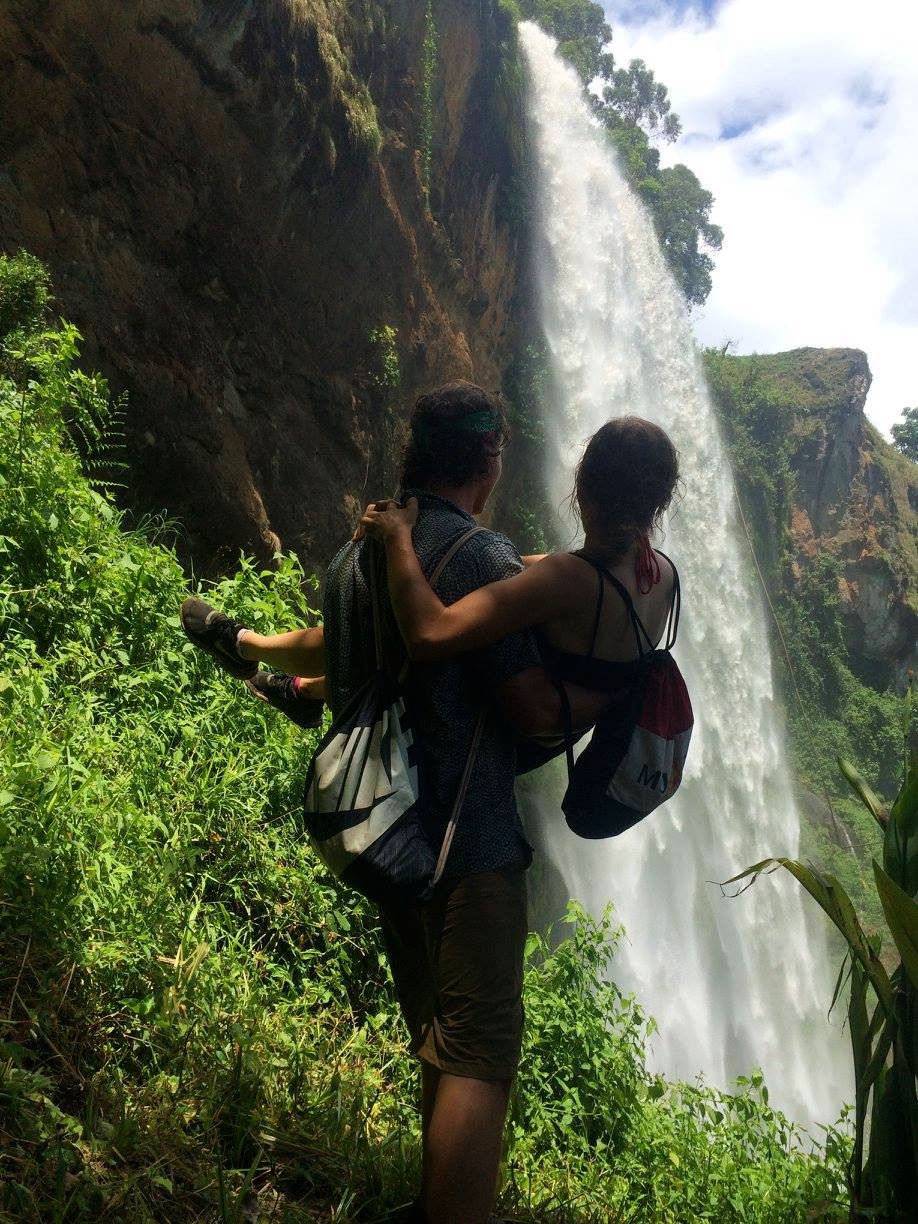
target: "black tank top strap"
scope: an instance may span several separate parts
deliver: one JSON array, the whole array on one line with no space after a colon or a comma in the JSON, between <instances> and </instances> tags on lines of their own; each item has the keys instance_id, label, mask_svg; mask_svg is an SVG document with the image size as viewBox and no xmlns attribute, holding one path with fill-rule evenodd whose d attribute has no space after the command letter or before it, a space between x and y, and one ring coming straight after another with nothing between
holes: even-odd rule
<instances>
[{"instance_id":1,"label":"black tank top strap","mask_svg":"<svg viewBox=\"0 0 918 1224\"><path fill-rule=\"evenodd\" d=\"M595 653L596 644L600 625L604 599L604 591L605 585L602 572L597 568L598 592L595 615L588 658L592 659Z\"/></svg>"},{"instance_id":2,"label":"black tank top strap","mask_svg":"<svg viewBox=\"0 0 918 1224\"><path fill-rule=\"evenodd\" d=\"M655 647L634 607L633 601L626 587L599 562L581 551L574 554L589 563L597 572L600 586L591 652L592 657L600 620L604 590L604 579L609 581L615 588L624 602L635 638L638 656L642 657L648 650L652 651ZM642 635L646 645L642 640Z\"/></svg>"},{"instance_id":3,"label":"black tank top strap","mask_svg":"<svg viewBox=\"0 0 918 1224\"><path fill-rule=\"evenodd\" d=\"M605 577L615 588L623 600L630 619L635 636L638 652L642 657L646 652L655 650L655 645L636 610L631 596L626 587L616 577L603 567L601 567ZM642 637L646 643L646 648L642 641Z\"/></svg>"},{"instance_id":4,"label":"black tank top strap","mask_svg":"<svg viewBox=\"0 0 918 1224\"><path fill-rule=\"evenodd\" d=\"M630 593L624 585L600 562L581 551L573 553L588 563L597 571L599 586L589 657L593 658L600 624L604 597L604 580L608 580L622 598L634 633L639 656L657 649L636 610ZM659 550L654 550L669 563L673 574L673 587L662 648L668 651L675 646L681 610L681 584L677 568L670 558Z\"/></svg>"},{"instance_id":5,"label":"black tank top strap","mask_svg":"<svg viewBox=\"0 0 918 1224\"><path fill-rule=\"evenodd\" d=\"M673 588L666 628L664 648L668 651L672 649L676 642L681 610L681 585L678 571L675 565L669 557L658 550L656 550L670 565L673 575Z\"/></svg>"}]
</instances>

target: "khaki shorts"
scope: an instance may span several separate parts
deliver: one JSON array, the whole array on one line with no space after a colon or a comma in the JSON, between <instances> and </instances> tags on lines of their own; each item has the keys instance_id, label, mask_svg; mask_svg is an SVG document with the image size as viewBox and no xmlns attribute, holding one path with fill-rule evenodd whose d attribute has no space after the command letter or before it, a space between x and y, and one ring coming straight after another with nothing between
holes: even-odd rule
<instances>
[{"instance_id":1,"label":"khaki shorts","mask_svg":"<svg viewBox=\"0 0 918 1224\"><path fill-rule=\"evenodd\" d=\"M445 1073L485 1080L513 1080L519 1060L523 1020L522 990L524 950L528 926L525 870L478 873L445 881L436 890L432 899L419 906L381 906L382 927L398 996L411 1039L410 1050Z\"/></svg>"}]
</instances>

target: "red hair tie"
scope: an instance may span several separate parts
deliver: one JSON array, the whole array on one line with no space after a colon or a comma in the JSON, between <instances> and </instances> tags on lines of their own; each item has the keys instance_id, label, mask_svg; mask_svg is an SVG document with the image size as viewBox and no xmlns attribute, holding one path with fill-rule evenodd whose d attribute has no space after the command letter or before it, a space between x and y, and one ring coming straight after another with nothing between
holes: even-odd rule
<instances>
[{"instance_id":1,"label":"red hair tie","mask_svg":"<svg viewBox=\"0 0 918 1224\"><path fill-rule=\"evenodd\" d=\"M635 562L635 576L638 589L641 594L648 594L653 586L661 581L661 571L658 559L651 546L648 533L644 533L641 537L641 548Z\"/></svg>"}]
</instances>

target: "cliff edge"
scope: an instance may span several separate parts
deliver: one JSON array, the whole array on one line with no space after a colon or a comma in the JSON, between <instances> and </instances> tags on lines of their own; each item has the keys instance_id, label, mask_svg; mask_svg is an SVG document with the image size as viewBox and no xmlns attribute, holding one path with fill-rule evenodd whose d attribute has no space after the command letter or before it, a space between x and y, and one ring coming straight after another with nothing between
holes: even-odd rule
<instances>
[{"instance_id":1,"label":"cliff edge","mask_svg":"<svg viewBox=\"0 0 918 1224\"><path fill-rule=\"evenodd\" d=\"M803 348L771 355L738 356L708 353L708 372L733 457L741 496L754 527L760 555L772 587L792 593L805 584L817 565L832 572L850 665L859 678L879 689L894 683L901 689L918 659L918 467L885 441L863 414L871 377L866 355L859 350Z\"/></svg>"}]
</instances>

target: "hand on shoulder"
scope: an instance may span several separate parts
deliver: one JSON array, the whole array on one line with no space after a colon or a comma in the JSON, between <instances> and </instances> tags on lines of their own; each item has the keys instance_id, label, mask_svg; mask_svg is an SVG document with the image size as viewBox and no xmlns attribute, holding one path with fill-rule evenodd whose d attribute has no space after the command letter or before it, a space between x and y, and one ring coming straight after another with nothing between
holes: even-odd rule
<instances>
[{"instance_id":1,"label":"hand on shoulder","mask_svg":"<svg viewBox=\"0 0 918 1224\"><path fill-rule=\"evenodd\" d=\"M357 541L366 535L385 543L402 535L410 536L418 517L418 501L416 497L410 497L404 507L394 499L370 503L364 511L354 537Z\"/></svg>"}]
</instances>

